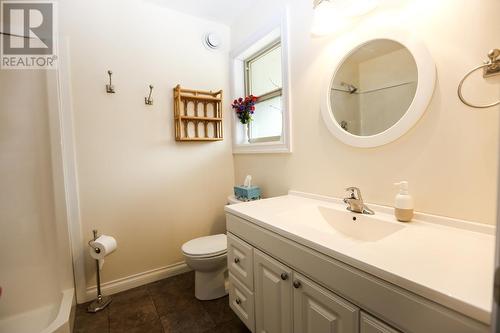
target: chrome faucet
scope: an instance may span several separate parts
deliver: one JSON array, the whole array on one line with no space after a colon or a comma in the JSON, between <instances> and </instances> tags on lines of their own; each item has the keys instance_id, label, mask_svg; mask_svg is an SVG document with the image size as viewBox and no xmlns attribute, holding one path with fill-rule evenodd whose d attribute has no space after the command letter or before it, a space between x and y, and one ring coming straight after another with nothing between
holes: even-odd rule
<instances>
[{"instance_id":1,"label":"chrome faucet","mask_svg":"<svg viewBox=\"0 0 500 333\"><path fill-rule=\"evenodd\" d=\"M374 211L367 207L363 202L360 189L356 187L349 187L345 190L350 193L348 197L343 199L344 203L348 204L347 210L354 212L363 214L374 215Z\"/></svg>"}]
</instances>

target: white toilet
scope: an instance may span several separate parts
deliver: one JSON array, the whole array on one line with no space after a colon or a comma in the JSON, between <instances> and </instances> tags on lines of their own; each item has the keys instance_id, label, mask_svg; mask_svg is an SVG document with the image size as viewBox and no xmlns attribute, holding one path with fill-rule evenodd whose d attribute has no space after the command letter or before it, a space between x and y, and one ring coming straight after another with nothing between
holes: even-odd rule
<instances>
[{"instance_id":1,"label":"white toilet","mask_svg":"<svg viewBox=\"0 0 500 333\"><path fill-rule=\"evenodd\" d=\"M182 251L187 265L195 271L195 297L200 300L210 300L219 298L227 295L226 281L227 279L227 238L225 233L197 238L189 241L182 245ZM227 198L229 204L233 204L242 202L231 196Z\"/></svg>"}]
</instances>

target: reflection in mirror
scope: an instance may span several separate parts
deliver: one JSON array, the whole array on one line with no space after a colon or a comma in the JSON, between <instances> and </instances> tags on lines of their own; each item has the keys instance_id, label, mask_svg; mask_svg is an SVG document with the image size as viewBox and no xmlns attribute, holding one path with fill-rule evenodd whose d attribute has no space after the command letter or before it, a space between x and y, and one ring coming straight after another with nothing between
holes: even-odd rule
<instances>
[{"instance_id":1,"label":"reflection in mirror","mask_svg":"<svg viewBox=\"0 0 500 333\"><path fill-rule=\"evenodd\" d=\"M331 107L334 117L341 128L354 135L361 136L370 136L383 132L393 126L404 116L415 96L418 79L416 62L408 49L399 43L388 39L376 39L365 44L353 51L343 62L332 79L330 99Z\"/></svg>"}]
</instances>

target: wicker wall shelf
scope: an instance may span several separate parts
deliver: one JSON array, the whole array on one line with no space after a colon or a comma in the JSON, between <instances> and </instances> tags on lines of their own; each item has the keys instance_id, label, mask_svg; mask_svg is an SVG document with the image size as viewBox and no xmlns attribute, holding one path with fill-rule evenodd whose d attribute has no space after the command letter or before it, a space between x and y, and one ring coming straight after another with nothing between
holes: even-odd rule
<instances>
[{"instance_id":1,"label":"wicker wall shelf","mask_svg":"<svg viewBox=\"0 0 500 333\"><path fill-rule=\"evenodd\" d=\"M223 140L222 96L222 90L216 92L184 89L178 84L174 89L174 111L175 133L176 141L219 141Z\"/></svg>"}]
</instances>

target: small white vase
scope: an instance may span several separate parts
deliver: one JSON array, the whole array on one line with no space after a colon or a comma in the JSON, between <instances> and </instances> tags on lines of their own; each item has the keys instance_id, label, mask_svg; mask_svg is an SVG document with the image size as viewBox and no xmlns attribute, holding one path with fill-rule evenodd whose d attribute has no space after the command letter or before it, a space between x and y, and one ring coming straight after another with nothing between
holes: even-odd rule
<instances>
[{"instance_id":1,"label":"small white vase","mask_svg":"<svg viewBox=\"0 0 500 333\"><path fill-rule=\"evenodd\" d=\"M246 139L247 143L250 143L250 134L249 123L247 123L246 125L245 123L245 127Z\"/></svg>"}]
</instances>

